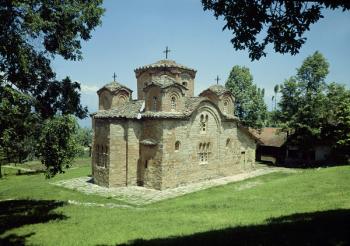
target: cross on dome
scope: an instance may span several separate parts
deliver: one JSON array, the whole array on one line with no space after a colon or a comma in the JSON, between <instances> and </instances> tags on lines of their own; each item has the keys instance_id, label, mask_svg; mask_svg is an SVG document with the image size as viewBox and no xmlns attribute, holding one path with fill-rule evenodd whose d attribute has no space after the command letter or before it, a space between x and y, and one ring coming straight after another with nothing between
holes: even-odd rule
<instances>
[{"instance_id":1,"label":"cross on dome","mask_svg":"<svg viewBox=\"0 0 350 246\"><path fill-rule=\"evenodd\" d=\"M167 60L168 58L168 52L169 54L171 50L168 49L168 47L167 45L165 51L162 52L165 53L166 57Z\"/></svg>"}]
</instances>

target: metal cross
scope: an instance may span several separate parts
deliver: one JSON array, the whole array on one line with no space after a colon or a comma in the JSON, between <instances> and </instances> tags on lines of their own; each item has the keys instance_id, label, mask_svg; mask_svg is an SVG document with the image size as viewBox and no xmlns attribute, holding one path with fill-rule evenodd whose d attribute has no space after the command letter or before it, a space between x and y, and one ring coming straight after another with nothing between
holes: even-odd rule
<instances>
[{"instance_id":1,"label":"metal cross","mask_svg":"<svg viewBox=\"0 0 350 246\"><path fill-rule=\"evenodd\" d=\"M116 76L115 72L113 75L114 83L116 80L117 74Z\"/></svg>"},{"instance_id":2,"label":"metal cross","mask_svg":"<svg viewBox=\"0 0 350 246\"><path fill-rule=\"evenodd\" d=\"M218 84L220 79L218 75L215 80L216 80L217 86Z\"/></svg>"},{"instance_id":3,"label":"metal cross","mask_svg":"<svg viewBox=\"0 0 350 246\"><path fill-rule=\"evenodd\" d=\"M166 59L168 59L168 54L171 50L168 49L168 46L166 46L166 50L162 52L166 54Z\"/></svg>"}]
</instances>

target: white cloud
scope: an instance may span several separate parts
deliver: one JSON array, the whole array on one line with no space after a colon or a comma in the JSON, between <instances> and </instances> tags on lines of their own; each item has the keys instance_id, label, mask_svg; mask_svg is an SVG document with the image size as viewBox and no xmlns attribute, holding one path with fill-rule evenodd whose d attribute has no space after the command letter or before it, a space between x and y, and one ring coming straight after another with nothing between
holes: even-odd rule
<instances>
[{"instance_id":1,"label":"white cloud","mask_svg":"<svg viewBox=\"0 0 350 246\"><path fill-rule=\"evenodd\" d=\"M87 85L80 83L81 87L82 94L83 93L96 93L99 88L100 87L98 87L94 85Z\"/></svg>"}]
</instances>

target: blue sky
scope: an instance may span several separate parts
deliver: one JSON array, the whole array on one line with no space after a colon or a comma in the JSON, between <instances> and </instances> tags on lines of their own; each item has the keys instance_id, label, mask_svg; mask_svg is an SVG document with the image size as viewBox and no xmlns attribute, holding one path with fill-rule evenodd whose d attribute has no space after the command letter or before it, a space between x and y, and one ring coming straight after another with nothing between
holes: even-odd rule
<instances>
[{"instance_id":1,"label":"blue sky","mask_svg":"<svg viewBox=\"0 0 350 246\"><path fill-rule=\"evenodd\" d=\"M211 12L204 12L200 0L157 0L141 1L137 0L119 1L105 0L104 6L106 11L102 19L102 25L92 33L92 39L84 43L82 48L84 59L80 61L66 61L60 58L54 59L53 66L59 78L68 76L82 84L82 104L88 106L90 113L97 110L97 99L96 90L112 80L113 72L117 74L117 81L129 87L134 91L132 98L136 98L136 80L134 72L135 68L157 61L164 58L163 50L168 45L171 51L168 58L197 70L195 89L195 95L215 82L215 77L219 74L221 85L225 82L231 69L234 65L247 66L253 75L255 83L266 91L266 102L270 108L273 88L277 83L281 83L287 78L295 74L296 68L300 66L305 58L318 50L326 57L330 64L330 73L326 81L346 84L350 89L350 12L328 11L324 13L325 18L313 25L307 35L308 40L297 56L276 54L269 48L267 57L251 62L246 51L235 51L230 43L231 35L230 31L221 31L225 23L221 20L216 20ZM79 122L84 126L91 127L91 118Z\"/></svg>"}]
</instances>

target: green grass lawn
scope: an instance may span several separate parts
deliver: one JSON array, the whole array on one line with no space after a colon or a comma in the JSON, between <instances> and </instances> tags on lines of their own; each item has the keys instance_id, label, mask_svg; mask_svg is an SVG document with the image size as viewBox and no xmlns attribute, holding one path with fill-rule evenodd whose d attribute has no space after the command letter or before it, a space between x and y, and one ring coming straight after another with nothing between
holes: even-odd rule
<instances>
[{"instance_id":1,"label":"green grass lawn","mask_svg":"<svg viewBox=\"0 0 350 246\"><path fill-rule=\"evenodd\" d=\"M58 180L90 175L90 159L79 159L73 169L52 179L46 179L43 173L16 175L16 170L3 168L5 176L0 182L0 245L12 244L57 245L107 245L124 244L147 245L161 244L184 245L194 244L221 245L225 244L252 245L350 245L350 166L345 166L317 169L304 169L294 173L274 173L235 183L190 194L184 196L137 208L119 208L91 207L67 204L68 199L83 202L123 204L119 201L92 195L88 195L49 184ZM36 166L35 162L25 167Z\"/></svg>"}]
</instances>

